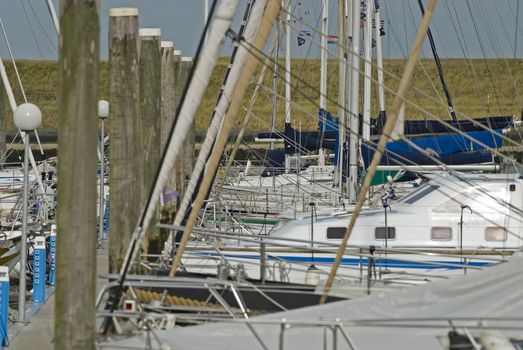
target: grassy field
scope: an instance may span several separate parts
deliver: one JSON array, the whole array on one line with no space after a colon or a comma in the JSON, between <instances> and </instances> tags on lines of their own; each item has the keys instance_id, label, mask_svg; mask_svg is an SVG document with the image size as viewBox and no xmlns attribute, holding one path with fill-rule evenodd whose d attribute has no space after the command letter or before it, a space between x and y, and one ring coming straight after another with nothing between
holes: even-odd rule
<instances>
[{"instance_id":1,"label":"grassy field","mask_svg":"<svg viewBox=\"0 0 523 350\"><path fill-rule=\"evenodd\" d=\"M479 60L447 59L442 61L447 82L457 111L469 116L502 115L520 115L523 104L523 60ZM56 129L57 117L57 63L50 61L18 61L18 67L28 100L40 106L44 114L42 129ZM315 129L317 124L317 112L319 100L319 61L297 59L292 62L293 74L297 77L292 79L293 103L292 113L293 125L305 129ZM425 112L408 105L406 109L406 118L415 119L434 116L440 118L449 119L448 113L445 107L445 101L435 66L432 60L421 60L417 67L408 97L413 103L422 108ZM272 84L272 73L268 72L264 80L264 84L254 106L252 119L248 127L249 131L268 130L271 121L272 99L270 92ZM222 57L198 112L196 126L199 132L206 130L227 65L227 59ZM404 66L405 60L386 60L385 65L385 87L395 92ZM334 59L329 65L328 93L329 97L328 109L335 114L336 108L338 77L338 68ZM100 97L107 99L107 62L102 62L100 76L101 86ZM21 95L11 64L6 62L6 67L18 101L22 100ZM278 99L277 127L281 129L283 125L284 100ZM377 90L373 83L372 103L373 107L373 115L377 115ZM278 80L278 94L284 95L283 79ZM389 91L386 95L386 103L390 106L393 96ZM255 85L252 84L246 96L250 97ZM12 129L12 119L9 115L8 126ZM283 68L279 73L283 76Z\"/></svg>"}]
</instances>

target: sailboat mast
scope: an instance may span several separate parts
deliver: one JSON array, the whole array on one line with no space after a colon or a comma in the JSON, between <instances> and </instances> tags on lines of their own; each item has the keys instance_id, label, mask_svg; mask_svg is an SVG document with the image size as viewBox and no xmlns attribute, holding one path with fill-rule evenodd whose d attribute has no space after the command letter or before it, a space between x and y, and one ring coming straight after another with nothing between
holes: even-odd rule
<instances>
[{"instance_id":1,"label":"sailboat mast","mask_svg":"<svg viewBox=\"0 0 523 350\"><path fill-rule=\"evenodd\" d=\"M280 42L280 24L278 20L276 34L277 35L275 52L274 55L275 57L273 67L273 94L272 105L271 132L274 136L275 132L276 123L277 105L278 96L277 93L277 86L278 66L278 62ZM270 149L274 151L274 142L270 142Z\"/></svg>"},{"instance_id":2,"label":"sailboat mast","mask_svg":"<svg viewBox=\"0 0 523 350\"><path fill-rule=\"evenodd\" d=\"M285 44L286 45L285 52L285 94L285 130L289 129L291 122L291 30L290 26L291 16L291 1L289 0L287 3L287 11L285 25L285 33L286 37ZM286 150L285 155L285 171L287 174L290 170L290 155Z\"/></svg>"},{"instance_id":3,"label":"sailboat mast","mask_svg":"<svg viewBox=\"0 0 523 350\"><path fill-rule=\"evenodd\" d=\"M449 108L449 112L453 121L457 121L457 119L452 100L449 90L444 78L444 74L443 69L441 63L432 34L430 26L427 31L427 35L436 65L438 70L440 81L442 85L446 97L448 108ZM417 0L423 17L425 15L425 11L424 6L422 0Z\"/></svg>"},{"instance_id":4,"label":"sailboat mast","mask_svg":"<svg viewBox=\"0 0 523 350\"><path fill-rule=\"evenodd\" d=\"M346 67L345 60L346 62L345 47L345 4L346 0L339 0L338 12L339 16L338 21L338 44L339 80L338 103L338 143L337 172L337 180L339 187L340 194L342 194L343 180L343 173L345 133L346 124L345 123L345 87Z\"/></svg>"},{"instance_id":5,"label":"sailboat mast","mask_svg":"<svg viewBox=\"0 0 523 350\"><path fill-rule=\"evenodd\" d=\"M366 7L364 39L364 57L365 61L364 65L365 69L364 94L363 111L363 119L362 134L363 140L370 141L370 124L371 102L371 85L372 69L371 65L372 33L372 23L371 16L372 0L366 0Z\"/></svg>"},{"instance_id":6,"label":"sailboat mast","mask_svg":"<svg viewBox=\"0 0 523 350\"><path fill-rule=\"evenodd\" d=\"M327 64L328 56L328 14L329 0L323 0L322 17L322 29L321 44L320 81L320 109L326 110L327 82L327 76L328 62ZM325 120L323 124L325 127Z\"/></svg>"},{"instance_id":7,"label":"sailboat mast","mask_svg":"<svg viewBox=\"0 0 523 350\"><path fill-rule=\"evenodd\" d=\"M349 163L349 170L348 187L347 187L349 202L353 204L356 200L356 195L357 173L358 169L357 162L357 153L359 146L359 91L360 47L360 20L361 4L359 0L354 0L352 4L352 60L351 89L350 114L350 124Z\"/></svg>"},{"instance_id":8,"label":"sailboat mast","mask_svg":"<svg viewBox=\"0 0 523 350\"><path fill-rule=\"evenodd\" d=\"M60 34L59 21L53 4L52 0L46 0L47 5L55 27L55 29L58 35Z\"/></svg>"},{"instance_id":9,"label":"sailboat mast","mask_svg":"<svg viewBox=\"0 0 523 350\"><path fill-rule=\"evenodd\" d=\"M384 85L383 62L382 47L382 43L381 36L383 35L383 31L381 27L380 9L379 0L374 0L374 10L375 30L376 50L377 70L378 92L379 116L385 117L385 108Z\"/></svg>"}]
</instances>

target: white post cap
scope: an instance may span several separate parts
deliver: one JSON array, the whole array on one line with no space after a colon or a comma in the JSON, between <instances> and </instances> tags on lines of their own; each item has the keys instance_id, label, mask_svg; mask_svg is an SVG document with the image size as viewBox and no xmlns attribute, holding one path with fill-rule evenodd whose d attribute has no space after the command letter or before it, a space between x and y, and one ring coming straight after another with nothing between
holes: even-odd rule
<instances>
[{"instance_id":1,"label":"white post cap","mask_svg":"<svg viewBox=\"0 0 523 350\"><path fill-rule=\"evenodd\" d=\"M153 37L161 36L161 29L159 28L140 28L139 31L139 36L144 37L152 36Z\"/></svg>"},{"instance_id":2,"label":"white post cap","mask_svg":"<svg viewBox=\"0 0 523 350\"><path fill-rule=\"evenodd\" d=\"M111 8L109 11L109 15L110 17L129 16L138 16L139 13L138 8Z\"/></svg>"},{"instance_id":3,"label":"white post cap","mask_svg":"<svg viewBox=\"0 0 523 350\"><path fill-rule=\"evenodd\" d=\"M101 119L105 119L108 117L109 113L109 102L105 100L100 100L98 103L98 117Z\"/></svg>"},{"instance_id":4,"label":"white post cap","mask_svg":"<svg viewBox=\"0 0 523 350\"><path fill-rule=\"evenodd\" d=\"M42 114L39 108L35 105L31 103L23 103L17 107L13 114L14 123L17 128L23 131L31 131L39 127L41 123L42 118Z\"/></svg>"}]
</instances>

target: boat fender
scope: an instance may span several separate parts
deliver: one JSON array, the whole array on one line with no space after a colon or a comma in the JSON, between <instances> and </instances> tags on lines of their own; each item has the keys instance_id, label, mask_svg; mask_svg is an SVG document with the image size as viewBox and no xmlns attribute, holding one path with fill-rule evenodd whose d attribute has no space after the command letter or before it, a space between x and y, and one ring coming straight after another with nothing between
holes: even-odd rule
<instances>
[{"instance_id":1,"label":"boat fender","mask_svg":"<svg viewBox=\"0 0 523 350\"><path fill-rule=\"evenodd\" d=\"M318 285L320 279L319 270L314 264L311 264L307 270L305 277L305 284L312 285Z\"/></svg>"}]
</instances>

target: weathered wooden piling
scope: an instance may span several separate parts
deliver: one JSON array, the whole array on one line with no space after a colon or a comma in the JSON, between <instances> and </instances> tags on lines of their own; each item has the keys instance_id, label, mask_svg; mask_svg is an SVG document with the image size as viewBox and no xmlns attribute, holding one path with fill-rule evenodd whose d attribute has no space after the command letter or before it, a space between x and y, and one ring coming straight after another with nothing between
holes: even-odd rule
<instances>
[{"instance_id":1,"label":"weathered wooden piling","mask_svg":"<svg viewBox=\"0 0 523 350\"><path fill-rule=\"evenodd\" d=\"M160 29L154 28L144 28L139 30L140 38L140 60L139 64L140 80L140 125L139 130L141 147L137 152L135 156L142 160L142 182L140 187L142 199L140 209L144 206L145 202L148 197L160 162L161 142L160 132L161 124L161 74L160 41L161 33ZM144 248L147 253L152 254L160 254L163 244L160 239L159 229L156 227L159 219L159 210L150 223L144 242Z\"/></svg>"},{"instance_id":2,"label":"weathered wooden piling","mask_svg":"<svg viewBox=\"0 0 523 350\"><path fill-rule=\"evenodd\" d=\"M175 66L176 67L174 52L174 45L172 41L162 41L160 50L161 60L161 122L160 120L161 128L161 149L163 150L166 144L176 112Z\"/></svg>"},{"instance_id":3,"label":"weathered wooden piling","mask_svg":"<svg viewBox=\"0 0 523 350\"><path fill-rule=\"evenodd\" d=\"M97 0L76 1L72 0L61 0L61 29L59 63L59 134L58 149L60 160L58 167L58 176L60 180L58 191L59 200L57 210L58 235L57 240L57 269L55 319L55 349L95 349L96 240L97 158L96 142L98 121L97 114L97 105L99 90L99 5Z\"/></svg>"},{"instance_id":4,"label":"weathered wooden piling","mask_svg":"<svg viewBox=\"0 0 523 350\"><path fill-rule=\"evenodd\" d=\"M0 78L0 168L2 167L1 163L7 162L6 155L6 123L8 116L8 101L3 83L3 82Z\"/></svg>"},{"instance_id":5,"label":"weathered wooden piling","mask_svg":"<svg viewBox=\"0 0 523 350\"><path fill-rule=\"evenodd\" d=\"M174 55L174 45L172 41L162 41L160 50L161 60L161 118L160 122L161 128L161 150L163 151L167 142L174 120L176 113L176 70L179 64L175 60L179 61L180 57ZM177 202L176 198L171 198L166 201L161 209L161 217L160 219L162 223L171 223L177 207ZM168 192L173 194L176 187L176 179L173 173L168 180L166 186ZM160 241L163 242L168 238L169 231L160 229Z\"/></svg>"},{"instance_id":6,"label":"weathered wooden piling","mask_svg":"<svg viewBox=\"0 0 523 350\"><path fill-rule=\"evenodd\" d=\"M139 187L141 183L141 160L136 155L136 150L141 146L137 145L139 138L137 132L139 125L140 106L139 101L139 73L138 64L139 60L138 45L138 8L112 8L109 13L109 99L111 112L108 130L111 141L109 156L111 166L110 173L110 222L109 247L109 272L118 272L121 266L131 238L132 233L139 217L141 205Z\"/></svg>"},{"instance_id":7,"label":"weathered wooden piling","mask_svg":"<svg viewBox=\"0 0 523 350\"><path fill-rule=\"evenodd\" d=\"M188 133L185 141L182 155L182 159L180 159L180 171L182 171L179 177L178 184L181 193L184 193L186 188L186 180L191 176L194 165L195 141L195 126L194 121ZM181 57L178 80L180 89L180 97L181 97L193 65L193 61L191 57Z\"/></svg>"}]
</instances>

